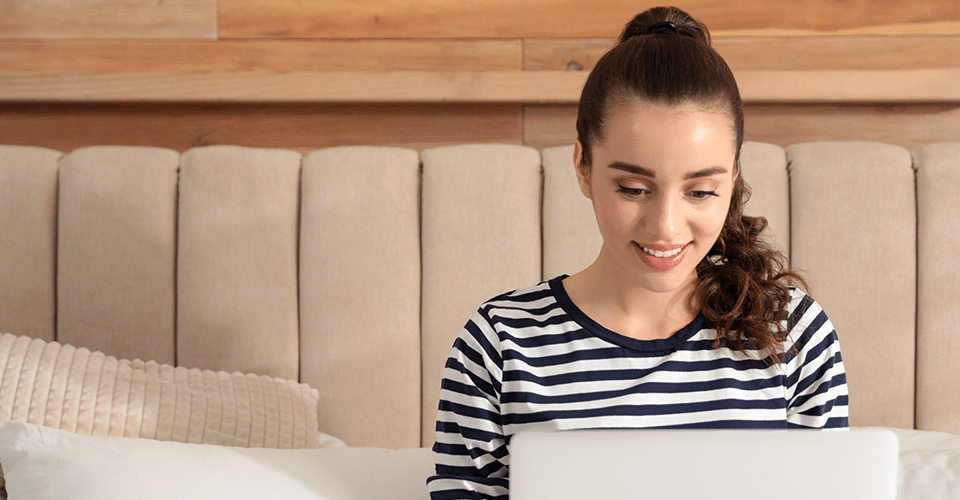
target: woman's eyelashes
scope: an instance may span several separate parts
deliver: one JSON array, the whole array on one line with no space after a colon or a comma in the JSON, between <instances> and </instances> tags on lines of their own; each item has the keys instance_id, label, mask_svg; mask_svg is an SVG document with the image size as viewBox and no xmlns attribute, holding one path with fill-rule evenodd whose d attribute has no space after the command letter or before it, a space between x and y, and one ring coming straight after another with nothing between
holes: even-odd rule
<instances>
[{"instance_id":1,"label":"woman's eyelashes","mask_svg":"<svg viewBox=\"0 0 960 500\"><path fill-rule=\"evenodd\" d=\"M619 183L617 183L617 192L630 196L638 196L650 193L649 189L637 187L629 187ZM686 193L686 194L691 197L698 200L706 199L710 197L718 197L719 195L715 190L693 190Z\"/></svg>"},{"instance_id":2,"label":"woman's eyelashes","mask_svg":"<svg viewBox=\"0 0 960 500\"><path fill-rule=\"evenodd\" d=\"M703 190L695 190L697 191L692 191L688 193L691 197L698 199L705 199L711 196L719 196L715 191Z\"/></svg>"},{"instance_id":3,"label":"woman's eyelashes","mask_svg":"<svg viewBox=\"0 0 960 500\"><path fill-rule=\"evenodd\" d=\"M617 192L625 194L631 196L638 196L645 193L648 193L649 191L643 188L637 188L624 186L623 184L618 183L617 185L618 187Z\"/></svg>"}]
</instances>

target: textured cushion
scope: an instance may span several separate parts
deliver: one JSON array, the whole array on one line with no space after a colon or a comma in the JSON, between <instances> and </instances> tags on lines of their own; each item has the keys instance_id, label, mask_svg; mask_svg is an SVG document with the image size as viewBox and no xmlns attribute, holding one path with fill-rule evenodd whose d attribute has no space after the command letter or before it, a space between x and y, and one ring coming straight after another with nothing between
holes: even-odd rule
<instances>
[{"instance_id":1,"label":"textured cushion","mask_svg":"<svg viewBox=\"0 0 960 500\"><path fill-rule=\"evenodd\" d=\"M172 499L223 500L267 499L354 500L378 499L418 500L427 498L425 480L432 470L432 459L428 449L389 450L345 447L306 450L249 449L126 438L86 436L14 421L0 422L0 460L7 471L10 497L19 500L164 500Z\"/></svg>"},{"instance_id":2,"label":"textured cushion","mask_svg":"<svg viewBox=\"0 0 960 500\"><path fill-rule=\"evenodd\" d=\"M319 434L317 422L317 392L307 385L288 380L247 374L205 371L136 360L122 360L83 348L3 333L0 337L0 420L12 419L89 435L139 437L170 441L270 448L309 448L337 444L337 440Z\"/></svg>"}]
</instances>

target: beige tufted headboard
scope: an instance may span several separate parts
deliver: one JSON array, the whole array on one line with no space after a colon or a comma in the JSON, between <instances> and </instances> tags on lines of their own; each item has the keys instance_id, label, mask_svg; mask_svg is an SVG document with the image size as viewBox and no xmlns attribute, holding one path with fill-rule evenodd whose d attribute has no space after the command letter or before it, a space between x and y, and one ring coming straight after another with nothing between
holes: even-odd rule
<instances>
[{"instance_id":1,"label":"beige tufted headboard","mask_svg":"<svg viewBox=\"0 0 960 500\"><path fill-rule=\"evenodd\" d=\"M573 175L571 147L543 150L507 145L461 145L417 151L380 147L325 148L305 156L293 151L214 146L184 152L142 147L91 147L63 153L34 147L0 146L0 331L97 349L115 356L217 370L252 372L302 380L320 391L320 428L354 445L409 447L431 444L442 364L459 329L483 299L589 265L600 244L589 202L579 194ZM878 143L814 143L783 147L747 142L742 155L742 172L755 191L747 211L768 216L774 239L809 276L813 295L820 301L840 333L850 385L852 423L960 432L960 373L953 358L960 353L960 293L960 144L932 144L913 151Z\"/></svg>"}]
</instances>

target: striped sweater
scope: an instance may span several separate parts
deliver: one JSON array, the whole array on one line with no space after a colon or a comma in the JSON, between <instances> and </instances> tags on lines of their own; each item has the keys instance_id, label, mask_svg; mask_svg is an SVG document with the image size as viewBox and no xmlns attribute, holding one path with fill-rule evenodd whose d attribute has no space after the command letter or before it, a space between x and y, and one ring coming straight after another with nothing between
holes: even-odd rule
<instances>
[{"instance_id":1,"label":"striped sweater","mask_svg":"<svg viewBox=\"0 0 960 500\"><path fill-rule=\"evenodd\" d=\"M456 340L444 370L434 449L437 474L427 479L432 499L507 498L510 436L523 429L552 430L595 428L835 428L848 426L848 401L845 374L836 332L817 302L793 288L788 323L792 327L784 346L784 363L775 366L762 360L759 352L714 348L716 333L701 315L669 338L644 341L625 337L600 326L577 308L563 289L562 276L536 286L501 295L483 304Z\"/></svg>"}]
</instances>

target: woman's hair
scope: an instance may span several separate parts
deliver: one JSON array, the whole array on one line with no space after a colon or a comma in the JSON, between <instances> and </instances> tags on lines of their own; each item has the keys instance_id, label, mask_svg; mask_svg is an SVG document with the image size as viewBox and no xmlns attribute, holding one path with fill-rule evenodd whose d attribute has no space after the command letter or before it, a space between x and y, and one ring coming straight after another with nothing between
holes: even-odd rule
<instances>
[{"instance_id":1,"label":"woman's hair","mask_svg":"<svg viewBox=\"0 0 960 500\"><path fill-rule=\"evenodd\" d=\"M592 145L603 142L603 126L612 108L639 101L671 106L690 105L726 113L730 118L735 136L736 165L739 172L739 157L744 135L742 102L733 73L719 54L711 47L708 29L685 12L675 7L656 7L637 15L625 27L616 46L600 58L586 81L580 99L576 126L582 153L581 164L590 169L592 158ZM760 238L767 225L766 218L743 216L743 206L751 194L741 172L735 178L729 210L718 240L697 268L698 280L693 297L705 319L717 329L717 345L739 350L757 349L768 354L774 363L782 360L781 343L790 327L786 324L791 285L805 286L803 279L790 269L783 255Z\"/></svg>"}]
</instances>

